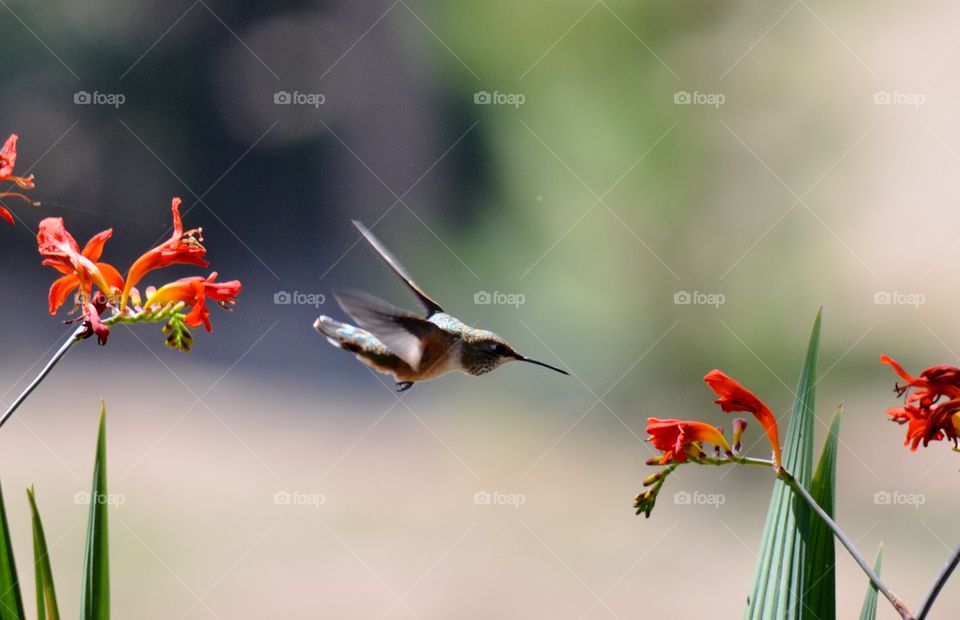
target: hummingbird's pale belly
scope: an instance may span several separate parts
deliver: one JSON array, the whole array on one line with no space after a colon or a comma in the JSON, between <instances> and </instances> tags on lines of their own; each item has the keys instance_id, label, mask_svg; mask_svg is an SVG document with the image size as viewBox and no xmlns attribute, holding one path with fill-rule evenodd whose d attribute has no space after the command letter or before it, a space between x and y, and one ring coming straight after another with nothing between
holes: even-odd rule
<instances>
[{"instance_id":1,"label":"hummingbird's pale belly","mask_svg":"<svg viewBox=\"0 0 960 620\"><path fill-rule=\"evenodd\" d=\"M450 338L425 343L424 349L418 369L416 371L398 357L396 366L389 365L379 371L388 374L393 374L398 381L407 381L416 382L435 378L452 371L462 370L460 362L460 353L461 343L459 339Z\"/></svg>"},{"instance_id":2,"label":"hummingbird's pale belly","mask_svg":"<svg viewBox=\"0 0 960 620\"><path fill-rule=\"evenodd\" d=\"M437 337L428 337L423 344L423 351L418 369L414 370L408 363L387 348L377 337L365 330L347 324L337 323L335 344L352 352L358 359L368 366L381 373L393 375L398 382L416 382L435 378L454 370L463 370L460 361L462 345L460 339L447 334Z\"/></svg>"}]
</instances>

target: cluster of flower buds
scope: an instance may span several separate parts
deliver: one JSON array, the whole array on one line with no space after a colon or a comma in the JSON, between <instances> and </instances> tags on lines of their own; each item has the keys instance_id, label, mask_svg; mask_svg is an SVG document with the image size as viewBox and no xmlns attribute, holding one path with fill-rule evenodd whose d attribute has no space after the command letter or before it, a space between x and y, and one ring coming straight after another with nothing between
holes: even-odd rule
<instances>
[{"instance_id":1,"label":"cluster of flower buds","mask_svg":"<svg viewBox=\"0 0 960 620\"><path fill-rule=\"evenodd\" d=\"M208 298L228 310L241 290L240 281L216 282L217 273L213 272L207 277L196 276L183 278L158 287L147 287L142 295L136 286L149 272L176 264L187 264L207 268L201 228L184 231L179 208L181 200L175 197L172 202L173 232L170 239L146 252L133 263L124 276L111 264L100 261L106 241L111 238L113 230L109 229L94 235L82 249L66 229L62 218L46 218L40 222L37 240L43 264L52 267L63 275L52 284L49 293L49 312L54 315L73 292L75 301L73 311L79 311L79 317L67 322L83 321L82 337L96 336L101 345L107 342L110 325L120 323L163 322L167 346L187 352L193 340L189 328L201 325L211 331L210 315L206 305Z\"/></svg>"}]
</instances>

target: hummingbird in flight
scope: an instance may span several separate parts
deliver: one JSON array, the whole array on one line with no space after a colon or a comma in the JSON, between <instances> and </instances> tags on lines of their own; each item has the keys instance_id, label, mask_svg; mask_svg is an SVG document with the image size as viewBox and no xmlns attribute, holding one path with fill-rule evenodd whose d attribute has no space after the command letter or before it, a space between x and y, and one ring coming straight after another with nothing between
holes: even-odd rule
<instances>
[{"instance_id":1,"label":"hummingbird in flight","mask_svg":"<svg viewBox=\"0 0 960 620\"><path fill-rule=\"evenodd\" d=\"M435 378L452 371L458 371L474 376L485 374L508 362L521 361L541 366L568 375L566 371L520 354L502 338L493 332L471 327L449 314L417 285L398 261L372 233L355 219L353 224L388 267L404 282L425 308L425 314L419 315L396 307L366 293L354 291L335 291L334 295L339 305L356 325L344 323L322 314L314 323L314 328L334 346L354 354L356 358L380 373L394 375L397 392L403 392L418 382Z\"/></svg>"}]
</instances>

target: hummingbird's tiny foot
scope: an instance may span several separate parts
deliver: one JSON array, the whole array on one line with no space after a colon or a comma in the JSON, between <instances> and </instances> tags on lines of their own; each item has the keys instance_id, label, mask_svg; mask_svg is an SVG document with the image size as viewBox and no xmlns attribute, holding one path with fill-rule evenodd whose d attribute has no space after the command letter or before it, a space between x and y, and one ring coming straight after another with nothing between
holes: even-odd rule
<instances>
[{"instance_id":1,"label":"hummingbird's tiny foot","mask_svg":"<svg viewBox=\"0 0 960 620\"><path fill-rule=\"evenodd\" d=\"M402 382L396 382L396 391L399 393L403 392L411 388L414 384L414 382L408 381Z\"/></svg>"}]
</instances>

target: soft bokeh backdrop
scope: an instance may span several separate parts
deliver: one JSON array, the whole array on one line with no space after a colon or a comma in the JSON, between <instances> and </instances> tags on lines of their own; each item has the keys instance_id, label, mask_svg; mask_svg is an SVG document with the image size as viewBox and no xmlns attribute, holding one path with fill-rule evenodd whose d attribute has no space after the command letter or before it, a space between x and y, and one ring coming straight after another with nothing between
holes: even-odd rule
<instances>
[{"instance_id":1,"label":"soft bokeh backdrop","mask_svg":"<svg viewBox=\"0 0 960 620\"><path fill-rule=\"evenodd\" d=\"M645 417L691 417L729 426L700 377L716 366L745 382L780 412L787 412L815 309L826 309L817 416L824 421L845 403L837 517L868 556L885 539L887 582L914 605L960 534L956 518L957 455L941 444L911 455L902 445L902 429L884 421L894 377L876 361L888 352L912 369L958 361L955 277L960 254L958 85L960 8L946 1L838 5L820 0L652 3L611 0L417 2L47 1L1 0L2 131L21 134L19 171L36 173L41 210L14 204L18 227L0 229L3 403L11 402L66 331L44 301L54 272L40 265L33 238L40 217L61 215L79 240L113 226L105 258L123 266L165 235L171 196L183 196L187 226L203 226L213 267L245 284L235 313L215 312L213 334L199 333L191 355L166 350L157 328L116 329L107 348L87 342L71 353L0 435L0 470L24 578L32 579L25 485L37 484L64 612L77 609L86 507L73 499L89 485L99 399L108 402L110 477L120 505L111 513L114 611L121 618L347 617L352 618L559 618L738 617L749 585L771 482L767 472L686 469L672 478L652 519L635 518L629 506L646 473ZM515 364L478 379L456 376L417 386L397 401L386 381L328 345L309 328L319 312L342 316L333 303L305 304L348 285L412 307L414 302L359 240L351 218L370 225L434 296L465 321L493 329L530 355L571 369L574 378ZM851 560L839 552L839 618L857 614L866 582ZM934 616L946 619L960 601L960 583L950 583Z\"/></svg>"}]
</instances>

